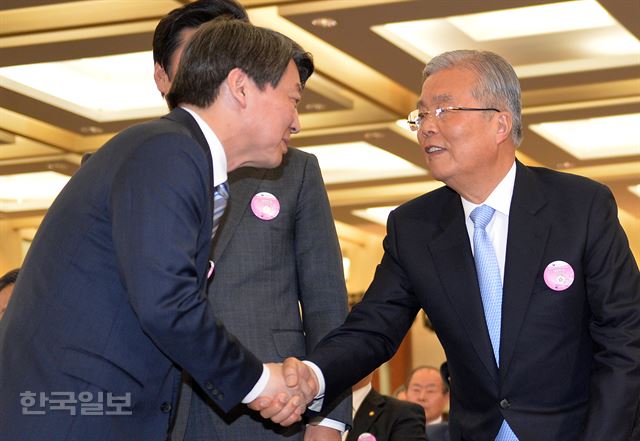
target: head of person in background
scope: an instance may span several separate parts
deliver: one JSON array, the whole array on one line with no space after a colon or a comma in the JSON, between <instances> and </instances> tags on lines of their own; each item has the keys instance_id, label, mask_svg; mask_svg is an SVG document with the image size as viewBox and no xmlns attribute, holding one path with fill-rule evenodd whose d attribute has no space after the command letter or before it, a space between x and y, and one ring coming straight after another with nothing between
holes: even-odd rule
<instances>
[{"instance_id":1,"label":"head of person in background","mask_svg":"<svg viewBox=\"0 0 640 441\"><path fill-rule=\"evenodd\" d=\"M407 401L413 402L422 406L424 410L427 424L434 424L442 422L442 417L449 401L449 388L443 379L439 369L429 366L419 366L412 371L407 379L406 390Z\"/></svg>"},{"instance_id":2,"label":"head of person in background","mask_svg":"<svg viewBox=\"0 0 640 441\"><path fill-rule=\"evenodd\" d=\"M156 27L153 39L154 77L157 87L163 97L168 93L177 70L178 64L185 46L197 29L204 23L220 17L234 18L248 22L248 17L244 8L235 0L198 0L179 8L175 9L162 19Z\"/></svg>"},{"instance_id":3,"label":"head of person in background","mask_svg":"<svg viewBox=\"0 0 640 441\"><path fill-rule=\"evenodd\" d=\"M19 269L15 269L10 271L3 275L0 279L0 319L2 319L7 307L10 298L13 292L13 289L19 274Z\"/></svg>"},{"instance_id":4,"label":"head of person in background","mask_svg":"<svg viewBox=\"0 0 640 441\"><path fill-rule=\"evenodd\" d=\"M402 384L396 388L393 393L392 396L400 400L405 400L407 399L406 392L406 385Z\"/></svg>"}]
</instances>

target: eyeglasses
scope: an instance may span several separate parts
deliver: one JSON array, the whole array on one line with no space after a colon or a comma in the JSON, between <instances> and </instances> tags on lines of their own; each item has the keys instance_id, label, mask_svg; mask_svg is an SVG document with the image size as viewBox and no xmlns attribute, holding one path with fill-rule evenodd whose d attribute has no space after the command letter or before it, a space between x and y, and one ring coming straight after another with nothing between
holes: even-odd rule
<instances>
[{"instance_id":1,"label":"eyeglasses","mask_svg":"<svg viewBox=\"0 0 640 441\"><path fill-rule=\"evenodd\" d=\"M454 113L457 111L487 111L502 112L498 109L494 108L477 108L454 106L442 107L437 108L432 111L427 111L421 112L417 109L413 111L408 115L407 120L409 126L412 131L417 131L424 120L431 116L435 117L436 120L443 121L447 114Z\"/></svg>"}]
</instances>

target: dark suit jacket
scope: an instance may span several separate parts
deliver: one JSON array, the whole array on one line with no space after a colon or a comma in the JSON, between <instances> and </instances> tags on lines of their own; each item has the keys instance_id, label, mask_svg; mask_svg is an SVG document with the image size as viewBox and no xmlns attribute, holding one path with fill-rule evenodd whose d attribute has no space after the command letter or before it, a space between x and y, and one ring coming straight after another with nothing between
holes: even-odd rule
<instances>
[{"instance_id":1,"label":"dark suit jacket","mask_svg":"<svg viewBox=\"0 0 640 441\"><path fill-rule=\"evenodd\" d=\"M367 395L357 411L353 423L353 427L347 435L346 441L356 441L362 433L370 433L375 436L377 441L425 441L425 415L422 407L416 404L385 396L372 389Z\"/></svg>"},{"instance_id":2,"label":"dark suit jacket","mask_svg":"<svg viewBox=\"0 0 640 441\"><path fill-rule=\"evenodd\" d=\"M210 153L200 129L188 113L179 108L161 119L129 128L109 141L75 174L48 211L26 257L14 295L0 327L0 432L3 439L38 440L162 440L166 435L173 414L180 366L187 370L220 407L227 410L236 405L253 386L263 370L260 361L233 340L215 318L204 294L212 229L212 173ZM68 411L46 409L45 416L23 416L19 393L26 391L50 395L54 392L92 393L95 399L102 391L106 412L115 410L107 406L107 392L118 396L131 393L132 415L71 416Z\"/></svg>"},{"instance_id":3,"label":"dark suit jacket","mask_svg":"<svg viewBox=\"0 0 640 441\"><path fill-rule=\"evenodd\" d=\"M426 425L426 433L428 441L449 441L450 437L449 436L448 422L440 422L442 423L430 424Z\"/></svg>"},{"instance_id":4,"label":"dark suit jacket","mask_svg":"<svg viewBox=\"0 0 640 441\"><path fill-rule=\"evenodd\" d=\"M610 191L604 186L584 178L540 168L530 168L518 163L509 218L503 297L500 367L496 366L484 318L483 309L460 196L446 186L402 205L390 215L384 246L385 253L362 303L355 306L343 326L330 334L308 358L320 366L327 382L327 401L389 358L396 350L421 307L426 311L444 348L451 376L451 414L449 425L451 440L493 440L504 418L520 440L628 440L640 390L640 275L617 217L617 209ZM570 263L576 275L573 284L564 291L552 291L542 279L547 264L559 260Z\"/></svg>"},{"instance_id":5,"label":"dark suit jacket","mask_svg":"<svg viewBox=\"0 0 640 441\"><path fill-rule=\"evenodd\" d=\"M281 166L270 170L250 168L239 169L229 174L230 199L214 242L215 273L208 290L209 299L216 315L239 341L265 362L279 362L291 356L302 358L331 330L342 324L347 313L347 297L339 245L329 203L317 159L313 155L291 148ZM250 439L254 441L280 440L285 433L288 440L303 440L303 423L285 428L265 421L242 405L226 415L199 394L193 394L189 414L189 425L186 435L187 441L218 438L227 441ZM251 210L251 199L259 192L270 192L280 203L280 213L273 220L261 220ZM329 418L351 424L351 402L348 396L336 409L329 413Z\"/></svg>"}]
</instances>

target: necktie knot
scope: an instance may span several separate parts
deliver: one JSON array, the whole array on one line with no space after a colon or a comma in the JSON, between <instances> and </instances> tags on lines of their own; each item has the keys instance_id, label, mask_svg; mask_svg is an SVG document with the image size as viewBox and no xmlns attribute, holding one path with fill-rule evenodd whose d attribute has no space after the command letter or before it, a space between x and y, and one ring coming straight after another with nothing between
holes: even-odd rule
<instances>
[{"instance_id":1,"label":"necktie knot","mask_svg":"<svg viewBox=\"0 0 640 441\"><path fill-rule=\"evenodd\" d=\"M229 197L229 191L227 182L223 182L214 188L214 198L213 219L212 238L216 232L222 216L226 208Z\"/></svg>"},{"instance_id":2,"label":"necktie knot","mask_svg":"<svg viewBox=\"0 0 640 441\"><path fill-rule=\"evenodd\" d=\"M215 187L215 196L217 196L221 197L227 201L229 197L229 193L228 184L226 181L222 183Z\"/></svg>"},{"instance_id":3,"label":"necktie knot","mask_svg":"<svg viewBox=\"0 0 640 441\"><path fill-rule=\"evenodd\" d=\"M475 228L483 229L484 230L493 217L495 210L491 207L486 205L482 205L477 207L471 212L470 217L474 224Z\"/></svg>"}]
</instances>

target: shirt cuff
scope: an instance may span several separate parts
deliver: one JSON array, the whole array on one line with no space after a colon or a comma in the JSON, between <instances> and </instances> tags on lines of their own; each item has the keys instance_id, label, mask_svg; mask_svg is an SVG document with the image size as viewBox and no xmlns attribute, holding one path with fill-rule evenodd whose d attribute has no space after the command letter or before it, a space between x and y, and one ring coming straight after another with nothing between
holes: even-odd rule
<instances>
[{"instance_id":1,"label":"shirt cuff","mask_svg":"<svg viewBox=\"0 0 640 441\"><path fill-rule=\"evenodd\" d=\"M314 363L304 359L303 363L310 367L315 374L318 382L319 390L318 394L315 396L313 401L309 404L308 408L313 411L318 412L322 409L323 401L326 386L324 377L319 367Z\"/></svg>"},{"instance_id":2,"label":"shirt cuff","mask_svg":"<svg viewBox=\"0 0 640 441\"><path fill-rule=\"evenodd\" d=\"M246 404L250 403L260 396L260 395L265 389L269 381L270 377L270 371L267 366L263 364L263 370L261 375L257 382L251 390L245 397L242 401L243 404Z\"/></svg>"},{"instance_id":3,"label":"shirt cuff","mask_svg":"<svg viewBox=\"0 0 640 441\"><path fill-rule=\"evenodd\" d=\"M315 425L328 427L337 430L343 434L346 430L346 425L345 423L328 418L317 418L310 421L309 425Z\"/></svg>"}]
</instances>

